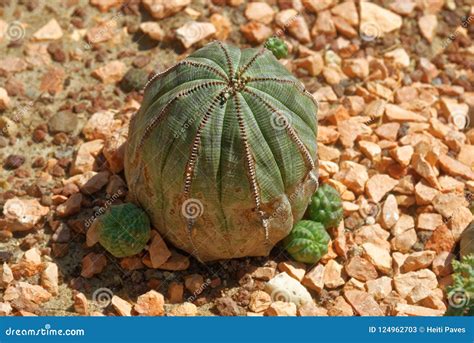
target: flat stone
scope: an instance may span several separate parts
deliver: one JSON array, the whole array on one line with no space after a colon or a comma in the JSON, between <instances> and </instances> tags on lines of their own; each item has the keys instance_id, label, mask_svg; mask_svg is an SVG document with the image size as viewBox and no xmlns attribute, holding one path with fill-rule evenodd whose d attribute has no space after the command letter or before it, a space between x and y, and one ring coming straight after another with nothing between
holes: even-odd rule
<instances>
[{"instance_id":1,"label":"flat stone","mask_svg":"<svg viewBox=\"0 0 474 343\"><path fill-rule=\"evenodd\" d=\"M94 170L95 160L96 156L102 151L104 145L104 141L100 139L87 142L82 144L79 148L70 170L71 175L83 174L83 173Z\"/></svg>"},{"instance_id":2,"label":"flat stone","mask_svg":"<svg viewBox=\"0 0 474 343\"><path fill-rule=\"evenodd\" d=\"M427 185L423 182L418 182L415 187L416 204L421 205L427 205L431 204L434 198L439 194L438 190Z\"/></svg>"},{"instance_id":3,"label":"flat stone","mask_svg":"<svg viewBox=\"0 0 474 343\"><path fill-rule=\"evenodd\" d=\"M7 92L4 88L0 87L0 110L5 110L11 107L11 100L9 97Z\"/></svg>"},{"instance_id":4,"label":"flat stone","mask_svg":"<svg viewBox=\"0 0 474 343\"><path fill-rule=\"evenodd\" d=\"M372 160L374 160L380 157L382 152L382 150L378 144L372 142L366 141L360 141L359 144L360 149L362 153Z\"/></svg>"},{"instance_id":5,"label":"flat stone","mask_svg":"<svg viewBox=\"0 0 474 343\"><path fill-rule=\"evenodd\" d=\"M408 255L405 260L401 268L401 272L406 273L406 272L415 271L421 269L428 268L433 261L436 255L435 251L424 250L426 251L415 252Z\"/></svg>"},{"instance_id":6,"label":"flat stone","mask_svg":"<svg viewBox=\"0 0 474 343\"><path fill-rule=\"evenodd\" d=\"M354 312L352 306L348 304L346 300L342 296L338 296L335 300L328 308L328 315L331 316L353 316Z\"/></svg>"},{"instance_id":7,"label":"flat stone","mask_svg":"<svg viewBox=\"0 0 474 343\"><path fill-rule=\"evenodd\" d=\"M306 265L303 263L292 261L286 261L284 262L280 262L278 265L278 269L282 272L286 272L287 274L300 282L302 281L306 273Z\"/></svg>"},{"instance_id":8,"label":"flat stone","mask_svg":"<svg viewBox=\"0 0 474 343\"><path fill-rule=\"evenodd\" d=\"M5 261L0 269L0 288L7 288L11 282L12 283L14 280L14 278L12 270L6 262Z\"/></svg>"},{"instance_id":9,"label":"flat stone","mask_svg":"<svg viewBox=\"0 0 474 343\"><path fill-rule=\"evenodd\" d=\"M49 212L49 208L41 205L36 199L22 199L15 197L6 201L3 207L4 224L9 231L25 231L30 230L37 226L41 221ZM0 219L0 226L3 226L1 222Z\"/></svg>"},{"instance_id":10,"label":"flat stone","mask_svg":"<svg viewBox=\"0 0 474 343\"><path fill-rule=\"evenodd\" d=\"M469 204L465 198L462 194L450 193L445 194L440 194L435 197L432 202L434 207L436 211L442 215L443 217L448 219L452 217L456 209L463 207L467 207Z\"/></svg>"},{"instance_id":11,"label":"flat stone","mask_svg":"<svg viewBox=\"0 0 474 343\"><path fill-rule=\"evenodd\" d=\"M325 267L324 274L324 283L325 287L332 289L341 286L345 283L344 279L342 277L342 272L343 266L338 263L334 260L329 260Z\"/></svg>"},{"instance_id":12,"label":"flat stone","mask_svg":"<svg viewBox=\"0 0 474 343\"><path fill-rule=\"evenodd\" d=\"M421 306L405 304L400 303L398 304L397 304L394 310L395 314L399 316L401 315L408 316L442 316L444 315L444 311L437 310Z\"/></svg>"},{"instance_id":13,"label":"flat stone","mask_svg":"<svg viewBox=\"0 0 474 343\"><path fill-rule=\"evenodd\" d=\"M261 23L257 22L250 22L241 26L240 29L245 38L251 43L260 44L267 40L271 36L273 32L271 28Z\"/></svg>"},{"instance_id":14,"label":"flat stone","mask_svg":"<svg viewBox=\"0 0 474 343\"><path fill-rule=\"evenodd\" d=\"M189 258L186 256L180 254L173 250L172 249L170 258L164 263L160 265L159 269L174 271L185 270L189 268L190 262Z\"/></svg>"},{"instance_id":15,"label":"flat stone","mask_svg":"<svg viewBox=\"0 0 474 343\"><path fill-rule=\"evenodd\" d=\"M111 130L114 126L114 118L116 111L106 110L94 113L89 119L83 128L82 132L87 140L104 139L108 138L112 134Z\"/></svg>"},{"instance_id":16,"label":"flat stone","mask_svg":"<svg viewBox=\"0 0 474 343\"><path fill-rule=\"evenodd\" d=\"M130 303L114 294L111 301L111 304L119 316L131 316L132 306Z\"/></svg>"},{"instance_id":17,"label":"flat stone","mask_svg":"<svg viewBox=\"0 0 474 343\"><path fill-rule=\"evenodd\" d=\"M327 316L328 312L325 308L317 306L313 303L308 302L297 308L297 315L300 316Z\"/></svg>"},{"instance_id":18,"label":"flat stone","mask_svg":"<svg viewBox=\"0 0 474 343\"><path fill-rule=\"evenodd\" d=\"M304 278L302 282L303 285L319 293L324 287L324 274L325 266L322 264L318 264L307 273Z\"/></svg>"},{"instance_id":19,"label":"flat stone","mask_svg":"<svg viewBox=\"0 0 474 343\"><path fill-rule=\"evenodd\" d=\"M387 104L385 108L385 115L389 121L402 122L426 122L428 119L412 111L403 108L397 105Z\"/></svg>"},{"instance_id":20,"label":"flat stone","mask_svg":"<svg viewBox=\"0 0 474 343\"><path fill-rule=\"evenodd\" d=\"M0 302L0 316L9 316L12 311L12 309L11 305L7 302Z\"/></svg>"},{"instance_id":21,"label":"flat stone","mask_svg":"<svg viewBox=\"0 0 474 343\"><path fill-rule=\"evenodd\" d=\"M393 62L397 67L406 68L410 66L410 58L408 54L404 48L398 48L384 54L384 57L389 60L393 61Z\"/></svg>"},{"instance_id":22,"label":"flat stone","mask_svg":"<svg viewBox=\"0 0 474 343\"><path fill-rule=\"evenodd\" d=\"M150 290L150 291L144 294L140 295L137 299L137 303L133 307L135 311L140 315L145 316L160 316L164 315L164 298L162 294L154 290Z\"/></svg>"},{"instance_id":23,"label":"flat stone","mask_svg":"<svg viewBox=\"0 0 474 343\"><path fill-rule=\"evenodd\" d=\"M89 303L86 297L83 293L79 292L76 292L73 297L73 301L74 303L73 305L75 312L81 315L88 316L89 314Z\"/></svg>"},{"instance_id":24,"label":"flat stone","mask_svg":"<svg viewBox=\"0 0 474 343\"><path fill-rule=\"evenodd\" d=\"M373 297L369 294L365 292L357 290L351 290L343 292L346 299L352 306L357 314L361 316L383 316L384 314L380 307Z\"/></svg>"},{"instance_id":25,"label":"flat stone","mask_svg":"<svg viewBox=\"0 0 474 343\"><path fill-rule=\"evenodd\" d=\"M366 188L367 195L376 203L380 202L384 196L394 188L398 183L398 181L385 174L376 174L367 181Z\"/></svg>"},{"instance_id":26,"label":"flat stone","mask_svg":"<svg viewBox=\"0 0 474 343\"><path fill-rule=\"evenodd\" d=\"M188 302L186 302L182 304L178 304L175 308L173 308L169 315L173 316L188 317L196 316L198 312L197 306L192 303Z\"/></svg>"},{"instance_id":27,"label":"flat stone","mask_svg":"<svg viewBox=\"0 0 474 343\"><path fill-rule=\"evenodd\" d=\"M80 193L75 193L70 196L66 201L57 207L57 214L61 217L66 217L79 213L81 206L83 198L82 194Z\"/></svg>"},{"instance_id":28,"label":"flat stone","mask_svg":"<svg viewBox=\"0 0 474 343\"><path fill-rule=\"evenodd\" d=\"M166 34L165 32L158 23L150 21L151 22L142 22L140 25L140 30L147 35L152 39L156 41L161 41L165 38Z\"/></svg>"},{"instance_id":29,"label":"flat stone","mask_svg":"<svg viewBox=\"0 0 474 343\"><path fill-rule=\"evenodd\" d=\"M445 251L450 252L454 249L455 241L451 231L444 224L437 227L425 245L425 249L432 250L438 253Z\"/></svg>"},{"instance_id":30,"label":"flat stone","mask_svg":"<svg viewBox=\"0 0 474 343\"><path fill-rule=\"evenodd\" d=\"M412 158L411 165L418 174L425 179L430 186L436 188L434 189L440 190L441 188L437 178L437 174L434 168L421 154L415 153Z\"/></svg>"},{"instance_id":31,"label":"flat stone","mask_svg":"<svg viewBox=\"0 0 474 343\"><path fill-rule=\"evenodd\" d=\"M361 32L371 37L375 35L376 38L381 37L386 33L388 33L398 29L402 26L402 18L398 15L384 8L372 3L368 2L360 2L360 24ZM372 32L373 29L375 33Z\"/></svg>"},{"instance_id":32,"label":"flat stone","mask_svg":"<svg viewBox=\"0 0 474 343\"><path fill-rule=\"evenodd\" d=\"M71 133L75 131L78 123L77 115L71 112L65 111L67 112L61 111L51 117L48 122L48 128L51 133L56 133L60 132Z\"/></svg>"},{"instance_id":33,"label":"flat stone","mask_svg":"<svg viewBox=\"0 0 474 343\"><path fill-rule=\"evenodd\" d=\"M457 160L472 169L474 166L474 145L464 144L462 144L459 153L457 157Z\"/></svg>"},{"instance_id":34,"label":"flat stone","mask_svg":"<svg viewBox=\"0 0 474 343\"><path fill-rule=\"evenodd\" d=\"M127 70L125 65L122 61L115 60L108 63L101 67L96 69L92 72L92 76L96 78L105 84L109 84L116 83L122 80Z\"/></svg>"},{"instance_id":35,"label":"flat stone","mask_svg":"<svg viewBox=\"0 0 474 343\"><path fill-rule=\"evenodd\" d=\"M400 217L398 206L396 198L393 194L389 194L386 199L382 207L381 220L380 222L382 227L389 230L399 221Z\"/></svg>"},{"instance_id":36,"label":"flat stone","mask_svg":"<svg viewBox=\"0 0 474 343\"><path fill-rule=\"evenodd\" d=\"M407 146L398 147L389 151L391 156L402 166L405 167L409 166L411 159L413 155L414 151L413 147L409 145L405 145Z\"/></svg>"},{"instance_id":37,"label":"flat stone","mask_svg":"<svg viewBox=\"0 0 474 343\"><path fill-rule=\"evenodd\" d=\"M157 19L161 19L169 17L179 12L191 3L191 0L142 0L142 3L146 10L150 13L153 18Z\"/></svg>"},{"instance_id":38,"label":"flat stone","mask_svg":"<svg viewBox=\"0 0 474 343\"><path fill-rule=\"evenodd\" d=\"M246 18L250 21L255 21L260 22L264 24L270 24L273 20L275 13L271 6L264 2L252 2L247 5L244 13Z\"/></svg>"},{"instance_id":39,"label":"flat stone","mask_svg":"<svg viewBox=\"0 0 474 343\"><path fill-rule=\"evenodd\" d=\"M26 282L19 281L16 283L12 283L5 291L3 295L3 301L7 301L14 307L20 309L20 308L27 309L35 309L38 307L34 305L40 305L45 302L49 300L52 296L51 294L39 285L32 285Z\"/></svg>"},{"instance_id":40,"label":"flat stone","mask_svg":"<svg viewBox=\"0 0 474 343\"><path fill-rule=\"evenodd\" d=\"M392 259L388 250L380 248L380 247L372 243L365 243L361 245L364 250L365 257L382 273L389 274L392 270Z\"/></svg>"},{"instance_id":41,"label":"flat stone","mask_svg":"<svg viewBox=\"0 0 474 343\"><path fill-rule=\"evenodd\" d=\"M90 0L90 4L98 8L101 12L105 12L109 11L109 9L113 8L118 7L122 4L122 0Z\"/></svg>"},{"instance_id":42,"label":"flat stone","mask_svg":"<svg viewBox=\"0 0 474 343\"><path fill-rule=\"evenodd\" d=\"M404 298L408 296L415 286L422 285L429 289L433 289L438 286L438 282L435 274L431 270L425 269L421 269L423 270L409 272L404 274L400 274L394 277L394 286L396 291Z\"/></svg>"},{"instance_id":43,"label":"flat stone","mask_svg":"<svg viewBox=\"0 0 474 343\"><path fill-rule=\"evenodd\" d=\"M41 274L41 286L54 296L58 294L59 292L59 278L58 267L55 263L51 262L48 262L46 266L46 267Z\"/></svg>"},{"instance_id":44,"label":"flat stone","mask_svg":"<svg viewBox=\"0 0 474 343\"><path fill-rule=\"evenodd\" d=\"M200 294L203 290L205 286L204 278L199 274L190 274L185 277L185 288L195 296Z\"/></svg>"},{"instance_id":45,"label":"flat stone","mask_svg":"<svg viewBox=\"0 0 474 343\"><path fill-rule=\"evenodd\" d=\"M297 308L295 304L291 302L276 301L271 304L265 312L266 316L296 316Z\"/></svg>"},{"instance_id":46,"label":"flat stone","mask_svg":"<svg viewBox=\"0 0 474 343\"><path fill-rule=\"evenodd\" d=\"M55 40L62 38L63 34L62 30L57 21L53 18L46 24L41 28L33 34L33 38L38 41Z\"/></svg>"},{"instance_id":47,"label":"flat stone","mask_svg":"<svg viewBox=\"0 0 474 343\"><path fill-rule=\"evenodd\" d=\"M359 18L358 11L353 1L345 1L331 8L331 13L344 19L351 25L356 27L359 23Z\"/></svg>"},{"instance_id":48,"label":"flat stone","mask_svg":"<svg viewBox=\"0 0 474 343\"><path fill-rule=\"evenodd\" d=\"M358 256L354 256L345 266L345 269L348 275L357 279L364 282L373 279L377 278L378 274L374 266L364 258Z\"/></svg>"},{"instance_id":49,"label":"flat stone","mask_svg":"<svg viewBox=\"0 0 474 343\"><path fill-rule=\"evenodd\" d=\"M433 231L439 226L443 224L443 218L440 214L434 213L421 213L417 218L417 230L424 230Z\"/></svg>"},{"instance_id":50,"label":"flat stone","mask_svg":"<svg viewBox=\"0 0 474 343\"><path fill-rule=\"evenodd\" d=\"M104 269L107 264L107 259L103 254L99 254L91 252L82 259L82 267L81 276L86 278L90 278L99 273Z\"/></svg>"},{"instance_id":51,"label":"flat stone","mask_svg":"<svg viewBox=\"0 0 474 343\"><path fill-rule=\"evenodd\" d=\"M426 14L419 18L418 24L421 32L425 39L430 43L432 43L434 37L436 32L436 30L438 23L436 15L432 14Z\"/></svg>"},{"instance_id":52,"label":"flat stone","mask_svg":"<svg viewBox=\"0 0 474 343\"><path fill-rule=\"evenodd\" d=\"M365 189L365 185L368 179L368 175L366 167L357 163L350 161L345 161L340 164L340 171L334 175L334 179L340 181L352 191L357 194L363 193Z\"/></svg>"},{"instance_id":53,"label":"flat stone","mask_svg":"<svg viewBox=\"0 0 474 343\"><path fill-rule=\"evenodd\" d=\"M392 291L392 279L386 276L383 276L377 279L367 281L366 284L367 292L371 295L377 300L381 300L387 297Z\"/></svg>"},{"instance_id":54,"label":"flat stone","mask_svg":"<svg viewBox=\"0 0 474 343\"><path fill-rule=\"evenodd\" d=\"M465 230L474 219L474 216L470 209L463 207L458 207L453 210L451 218L449 217L448 225L453 235L454 241L458 241Z\"/></svg>"},{"instance_id":55,"label":"flat stone","mask_svg":"<svg viewBox=\"0 0 474 343\"><path fill-rule=\"evenodd\" d=\"M249 309L254 312L262 312L266 310L271 305L272 301L272 300L271 296L267 293L266 292L257 290L251 293L250 298Z\"/></svg>"},{"instance_id":56,"label":"flat stone","mask_svg":"<svg viewBox=\"0 0 474 343\"><path fill-rule=\"evenodd\" d=\"M406 231L395 236L391 241L391 246L393 250L398 251L405 253L411 250L412 247L414 246L418 239L415 229L410 229Z\"/></svg>"},{"instance_id":57,"label":"flat stone","mask_svg":"<svg viewBox=\"0 0 474 343\"><path fill-rule=\"evenodd\" d=\"M441 170L452 176L459 176L468 180L474 180L474 171L472 171L470 167L452 158L447 155L443 155L439 157L439 162Z\"/></svg>"},{"instance_id":58,"label":"flat stone","mask_svg":"<svg viewBox=\"0 0 474 343\"><path fill-rule=\"evenodd\" d=\"M172 255L165 242L162 238L159 233L155 231L149 247L149 252L150 256L151 264L153 268L158 268L162 266Z\"/></svg>"},{"instance_id":59,"label":"flat stone","mask_svg":"<svg viewBox=\"0 0 474 343\"><path fill-rule=\"evenodd\" d=\"M441 251L443 252L438 253L433 260L432 265L432 269L435 274L439 277L444 277L449 275L453 272L452 265L452 261L455 257L452 253L445 251Z\"/></svg>"}]
</instances>

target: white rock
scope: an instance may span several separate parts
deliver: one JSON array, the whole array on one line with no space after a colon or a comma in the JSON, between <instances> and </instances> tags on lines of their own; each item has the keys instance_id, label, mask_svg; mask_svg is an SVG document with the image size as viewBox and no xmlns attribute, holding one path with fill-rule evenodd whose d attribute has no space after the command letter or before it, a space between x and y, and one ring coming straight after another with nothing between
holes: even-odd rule
<instances>
[{"instance_id":1,"label":"white rock","mask_svg":"<svg viewBox=\"0 0 474 343\"><path fill-rule=\"evenodd\" d=\"M196 43L216 33L216 27L211 23L198 22L194 21L189 21L183 26L176 30L176 36L182 43L185 48L189 48Z\"/></svg>"},{"instance_id":2,"label":"white rock","mask_svg":"<svg viewBox=\"0 0 474 343\"><path fill-rule=\"evenodd\" d=\"M39 41L50 40L55 40L60 39L63 35L63 34L62 30L57 21L53 18L45 25L36 32L34 33L33 37L34 39Z\"/></svg>"},{"instance_id":3,"label":"white rock","mask_svg":"<svg viewBox=\"0 0 474 343\"><path fill-rule=\"evenodd\" d=\"M279 301L292 302L298 306L303 304L307 302L311 302L312 300L311 296L304 286L301 285L298 281L291 277L285 272L284 272L277 275L267 282L265 287L265 291L271 295L273 301Z\"/></svg>"}]
</instances>

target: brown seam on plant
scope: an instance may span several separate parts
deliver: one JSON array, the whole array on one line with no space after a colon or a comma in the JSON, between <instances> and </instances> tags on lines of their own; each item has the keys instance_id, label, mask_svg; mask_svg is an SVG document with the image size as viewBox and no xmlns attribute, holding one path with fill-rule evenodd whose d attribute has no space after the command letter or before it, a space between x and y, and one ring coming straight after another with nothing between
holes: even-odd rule
<instances>
[{"instance_id":1,"label":"brown seam on plant","mask_svg":"<svg viewBox=\"0 0 474 343\"><path fill-rule=\"evenodd\" d=\"M264 48L262 48L253 56L247 64L242 67L238 73L237 77L241 77L252 65L258 58L259 56L263 55L263 53L267 50Z\"/></svg>"},{"instance_id":2,"label":"brown seam on plant","mask_svg":"<svg viewBox=\"0 0 474 343\"><path fill-rule=\"evenodd\" d=\"M225 56L227 65L229 72L230 78L233 78L234 76L234 71L228 51L226 47L220 41L216 41L223 52Z\"/></svg>"},{"instance_id":3,"label":"brown seam on plant","mask_svg":"<svg viewBox=\"0 0 474 343\"><path fill-rule=\"evenodd\" d=\"M221 98L223 93L226 93L227 87L222 91L212 100L210 105L200 122L195 136L192 143L190 155L186 164L185 173L185 178L184 193L185 199L188 199L190 191L193 175L194 177L194 170L197 159L199 154L199 150L201 141L201 135L202 131L207 123L214 110L217 105L217 103Z\"/></svg>"},{"instance_id":4,"label":"brown seam on plant","mask_svg":"<svg viewBox=\"0 0 474 343\"><path fill-rule=\"evenodd\" d=\"M313 160L308 150L295 131L288 121L286 126L285 124L285 129L290 137L297 146L302 156L310 170L310 171L314 169L315 165ZM263 103L271 112L286 120L287 120L285 116L261 96L258 94L246 88L244 91Z\"/></svg>"},{"instance_id":5,"label":"brown seam on plant","mask_svg":"<svg viewBox=\"0 0 474 343\"><path fill-rule=\"evenodd\" d=\"M189 197L193 179L195 166L199 155L199 151L201 140L201 133L204 128L217 105L218 101L222 98L222 94L226 92L228 87L227 87L211 100L211 104L202 118L195 136L191 147L191 151L186 165L185 171L184 194L184 201L188 200L191 197ZM192 230L195 223L195 219L191 218L186 218L187 224L187 229L189 236L190 241L193 248L194 254L198 260L200 260L197 248L194 242L192 235Z\"/></svg>"},{"instance_id":6,"label":"brown seam on plant","mask_svg":"<svg viewBox=\"0 0 474 343\"><path fill-rule=\"evenodd\" d=\"M224 80L229 81L228 77L226 75L216 68L205 64L203 63L192 61L186 60L184 60L167 69L162 72L155 75L149 80L148 81L145 86L144 89L145 90L156 80L165 76L179 67L183 66L184 65L189 65L198 68L202 68L212 72L216 75L214 76L219 76L224 79Z\"/></svg>"},{"instance_id":7,"label":"brown seam on plant","mask_svg":"<svg viewBox=\"0 0 474 343\"><path fill-rule=\"evenodd\" d=\"M246 130L244 121L242 115L242 111L240 101L238 95L234 95L237 118L239 126L239 129L245 152L245 158L247 166L247 171L252 193L256 206L256 210L261 219L264 228L265 234L265 240L267 244L269 241L269 236L268 219L265 218L265 213L260 209L261 202L261 198L256 178L255 163L252 156L248 142Z\"/></svg>"},{"instance_id":8,"label":"brown seam on plant","mask_svg":"<svg viewBox=\"0 0 474 343\"><path fill-rule=\"evenodd\" d=\"M143 146L146 140L150 135L155 128L165 117L165 115L168 111L171 105L176 101L183 97L185 97L203 88L206 88L218 85L222 85L226 83L220 81L211 81L191 87L180 92L163 107L159 114L154 116L149 123L145 129L144 134L138 145L136 149L137 154L136 155L136 159L139 152Z\"/></svg>"},{"instance_id":9,"label":"brown seam on plant","mask_svg":"<svg viewBox=\"0 0 474 343\"><path fill-rule=\"evenodd\" d=\"M274 82L284 84L292 84L304 95L311 99L316 106L319 107L318 103L314 98L311 93L308 92L302 84L298 84L298 83L292 80L283 79L268 77L261 77L257 78L252 78L246 79L247 83L254 82Z\"/></svg>"}]
</instances>

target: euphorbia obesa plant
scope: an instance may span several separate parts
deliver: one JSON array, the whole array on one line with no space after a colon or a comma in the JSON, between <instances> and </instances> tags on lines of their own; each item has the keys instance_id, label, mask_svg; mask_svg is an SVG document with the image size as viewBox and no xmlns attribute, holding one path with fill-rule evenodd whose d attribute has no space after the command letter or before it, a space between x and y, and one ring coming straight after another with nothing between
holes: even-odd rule
<instances>
[{"instance_id":1,"label":"euphorbia obesa plant","mask_svg":"<svg viewBox=\"0 0 474 343\"><path fill-rule=\"evenodd\" d=\"M193 254L203 261L246 256L260 256L268 254L273 245L285 237L304 214L311 196L317 187L316 103L300 82L285 69L268 49L241 49L219 42L214 42L200 49L173 67L156 76L147 85L142 106L131 122L125 164L125 172L132 201L147 211L154 227L177 247Z\"/></svg>"}]
</instances>

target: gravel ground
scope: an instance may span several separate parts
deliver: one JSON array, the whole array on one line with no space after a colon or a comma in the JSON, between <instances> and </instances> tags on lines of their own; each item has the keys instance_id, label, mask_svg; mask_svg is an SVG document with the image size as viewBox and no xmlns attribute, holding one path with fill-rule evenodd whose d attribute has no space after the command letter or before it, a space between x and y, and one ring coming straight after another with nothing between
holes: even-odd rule
<instances>
[{"instance_id":1,"label":"gravel ground","mask_svg":"<svg viewBox=\"0 0 474 343\"><path fill-rule=\"evenodd\" d=\"M0 161L0 203L4 209L0 219L0 315L332 315L444 315L449 300L444 288L451 283L450 260L458 258L458 242L473 219L471 211L474 191L474 57L474 7L466 0L406 0L359 2L333 0L311 1L168 0L164 10L150 5L163 3L158 0L121 0L16 1L0 0ZM192 257L168 247L188 268L151 268L152 245L138 255L121 259L111 256L98 244L87 244L94 239L89 223L101 210L125 201L127 190L123 173L123 150L129 120L139 107L147 80L216 38L243 48L259 46L273 33L287 40L291 54L281 62L294 73L318 101L320 183L329 183L339 191L344 202L344 222L331 232L329 251L316 266L294 263L279 245L267 257L229 260L202 265ZM310 305L294 306L287 295L293 288L291 281L270 294L265 292L267 281L285 272L296 281L295 291L312 296Z\"/></svg>"}]
</instances>

